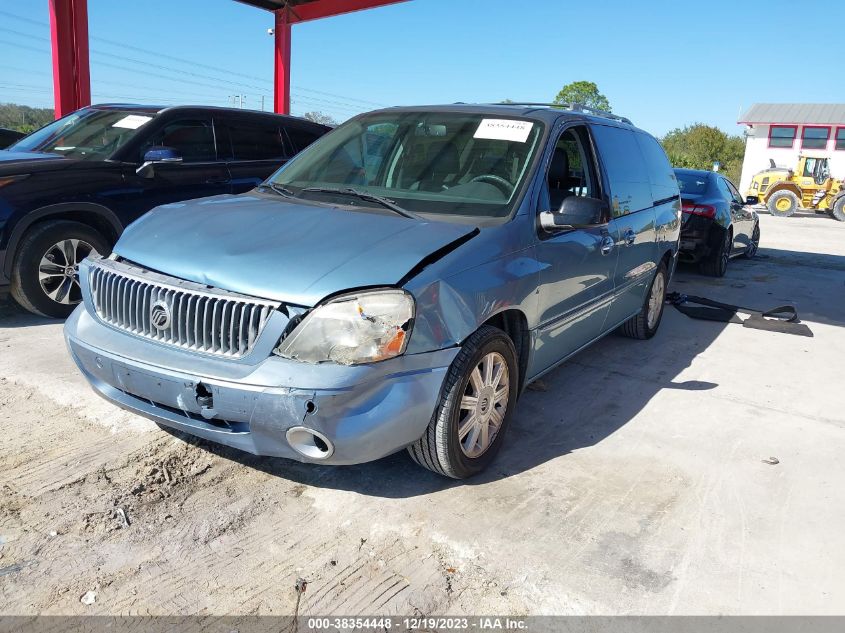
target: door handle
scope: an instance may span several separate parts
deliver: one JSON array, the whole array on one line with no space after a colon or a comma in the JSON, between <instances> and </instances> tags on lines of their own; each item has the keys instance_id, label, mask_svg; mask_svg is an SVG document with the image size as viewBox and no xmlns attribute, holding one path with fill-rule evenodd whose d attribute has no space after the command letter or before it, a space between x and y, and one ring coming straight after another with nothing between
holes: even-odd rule
<instances>
[{"instance_id":1,"label":"door handle","mask_svg":"<svg viewBox=\"0 0 845 633\"><path fill-rule=\"evenodd\" d=\"M205 184L213 185L218 184L225 184L227 183L231 180L227 178L222 178L218 179L209 179L205 181Z\"/></svg>"},{"instance_id":2,"label":"door handle","mask_svg":"<svg viewBox=\"0 0 845 633\"><path fill-rule=\"evenodd\" d=\"M608 255L612 250L615 245L615 242L612 237L606 236L602 239L600 248L602 255Z\"/></svg>"},{"instance_id":3,"label":"door handle","mask_svg":"<svg viewBox=\"0 0 845 633\"><path fill-rule=\"evenodd\" d=\"M626 245L629 246L633 245L636 239L636 235L632 229L627 229L623 234L623 240Z\"/></svg>"}]
</instances>

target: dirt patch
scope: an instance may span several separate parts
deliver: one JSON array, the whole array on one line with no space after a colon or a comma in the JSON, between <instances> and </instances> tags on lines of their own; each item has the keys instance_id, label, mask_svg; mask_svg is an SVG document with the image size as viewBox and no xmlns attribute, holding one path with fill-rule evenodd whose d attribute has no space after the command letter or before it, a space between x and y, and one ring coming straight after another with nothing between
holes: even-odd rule
<instances>
[{"instance_id":1,"label":"dirt patch","mask_svg":"<svg viewBox=\"0 0 845 633\"><path fill-rule=\"evenodd\" d=\"M0 379L0 418L11 439L0 447L0 596L4 613L108 614L286 614L294 612L296 578L308 579L308 590L302 597L300 613L441 613L475 581L473 575L457 570L447 547L423 548L418 539L404 540L390 529L373 530L368 522L315 508L313 488L240 463L194 439L173 436L150 425L146 432L113 432L87 419L72 407L60 407L31 388ZM42 424L25 429L38 419Z\"/></svg>"}]
</instances>

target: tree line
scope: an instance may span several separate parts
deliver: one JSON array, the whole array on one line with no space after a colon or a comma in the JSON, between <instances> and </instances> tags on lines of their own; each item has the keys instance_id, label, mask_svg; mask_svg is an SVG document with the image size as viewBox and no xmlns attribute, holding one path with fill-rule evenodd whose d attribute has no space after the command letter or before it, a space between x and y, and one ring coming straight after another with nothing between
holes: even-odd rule
<instances>
[{"instance_id":1,"label":"tree line","mask_svg":"<svg viewBox=\"0 0 845 633\"><path fill-rule=\"evenodd\" d=\"M45 108L33 108L28 106L10 103L0 103L0 127L28 133L40 128L54 120L54 113L53 109Z\"/></svg>"}]
</instances>

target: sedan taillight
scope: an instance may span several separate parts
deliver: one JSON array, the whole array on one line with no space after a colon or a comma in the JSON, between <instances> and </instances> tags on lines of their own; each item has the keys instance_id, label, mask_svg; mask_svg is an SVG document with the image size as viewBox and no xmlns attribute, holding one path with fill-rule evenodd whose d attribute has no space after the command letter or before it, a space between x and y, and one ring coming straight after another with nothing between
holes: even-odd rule
<instances>
[{"instance_id":1,"label":"sedan taillight","mask_svg":"<svg viewBox=\"0 0 845 633\"><path fill-rule=\"evenodd\" d=\"M684 203L682 206L682 212L687 214L700 216L710 218L714 218L716 214L716 208L711 205Z\"/></svg>"}]
</instances>

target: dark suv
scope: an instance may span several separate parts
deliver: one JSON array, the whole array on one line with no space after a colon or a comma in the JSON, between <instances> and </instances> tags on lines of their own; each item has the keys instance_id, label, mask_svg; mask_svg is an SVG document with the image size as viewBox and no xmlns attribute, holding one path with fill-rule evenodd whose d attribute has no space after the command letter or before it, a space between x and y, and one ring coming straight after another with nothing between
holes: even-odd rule
<instances>
[{"instance_id":1,"label":"dark suv","mask_svg":"<svg viewBox=\"0 0 845 633\"><path fill-rule=\"evenodd\" d=\"M331 128L304 120L267 113L208 107L164 107L129 105L100 105L81 109L40 129L0 153L0 295L10 291L19 304L31 312L51 317L66 317L82 298L78 278L78 263L92 252L107 254L125 227L153 207L201 197L245 192L259 184L290 158Z\"/></svg>"}]
</instances>

